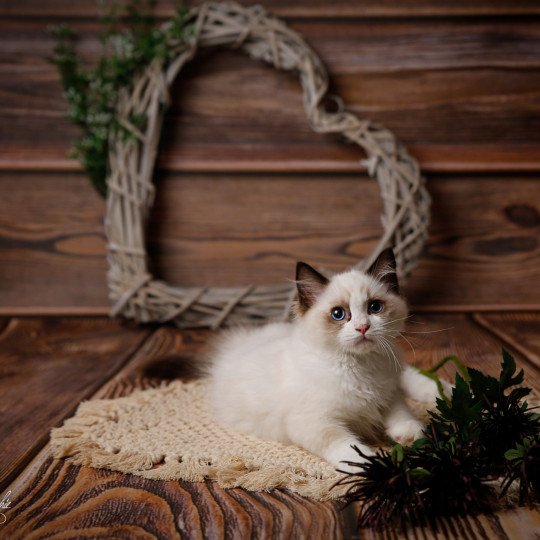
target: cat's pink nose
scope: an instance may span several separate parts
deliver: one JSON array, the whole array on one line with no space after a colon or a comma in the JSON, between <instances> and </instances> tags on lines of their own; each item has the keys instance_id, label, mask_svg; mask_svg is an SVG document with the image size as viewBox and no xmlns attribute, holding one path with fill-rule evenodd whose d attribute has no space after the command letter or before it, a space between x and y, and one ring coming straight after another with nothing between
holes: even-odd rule
<instances>
[{"instance_id":1,"label":"cat's pink nose","mask_svg":"<svg viewBox=\"0 0 540 540\"><path fill-rule=\"evenodd\" d=\"M370 327L370 325L368 324L363 324L355 329L363 335L365 335L368 330Z\"/></svg>"}]
</instances>

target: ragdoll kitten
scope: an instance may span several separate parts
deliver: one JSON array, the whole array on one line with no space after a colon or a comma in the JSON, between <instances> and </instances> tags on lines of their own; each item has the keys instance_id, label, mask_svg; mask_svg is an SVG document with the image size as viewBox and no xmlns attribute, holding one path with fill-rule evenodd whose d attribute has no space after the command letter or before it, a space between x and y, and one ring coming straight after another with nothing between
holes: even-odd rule
<instances>
[{"instance_id":1,"label":"ragdoll kitten","mask_svg":"<svg viewBox=\"0 0 540 540\"><path fill-rule=\"evenodd\" d=\"M400 296L393 252L387 248L366 273L354 269L327 279L305 263L298 263L296 276L298 293L295 321L288 323L276 323L257 328L245 328L227 332L216 345L210 369L211 397L215 418L240 431L266 439L295 444L324 458L338 468L347 469L346 461L361 462L361 457L350 447L356 444L367 456L374 453L366 444L383 431L397 442L409 443L422 435L422 425L412 414L405 401L405 394L420 401L433 401L437 395L436 385L413 368L402 364L395 338L403 328L407 313L406 301Z\"/></svg>"}]
</instances>

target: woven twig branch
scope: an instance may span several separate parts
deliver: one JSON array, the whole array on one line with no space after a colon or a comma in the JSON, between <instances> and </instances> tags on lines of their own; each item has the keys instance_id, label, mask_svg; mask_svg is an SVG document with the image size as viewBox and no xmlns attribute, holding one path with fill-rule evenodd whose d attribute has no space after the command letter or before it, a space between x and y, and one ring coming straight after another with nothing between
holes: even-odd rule
<instances>
[{"instance_id":1,"label":"woven twig branch","mask_svg":"<svg viewBox=\"0 0 540 540\"><path fill-rule=\"evenodd\" d=\"M394 247L399 275L404 278L413 268L426 240L430 201L418 164L389 130L358 118L341 106L337 112L328 112L323 105L328 89L328 75L320 59L301 37L276 18L267 15L259 5L247 8L229 2L208 2L190 12L187 22L195 28L191 38L170 44L175 59L166 65L156 58L120 97L117 112L119 122L133 133L131 141L116 134L109 142L110 175L108 179L109 194L107 202L106 231L108 239L109 284L113 315L121 314L142 322L174 320L179 327L213 327L248 322L261 322L283 318L295 293L290 284L236 288L189 288L175 287L153 278L148 270L145 243L145 227L154 197L153 175L164 112L170 101L169 88L184 65L194 57L200 48L215 47L234 48L283 70L296 71L302 84L304 108L311 126L317 133L339 133L365 150L368 173L378 181L383 202L382 223L384 234L370 256L355 266L368 266L387 245ZM144 130L138 130L129 120L135 116L148 118Z\"/></svg>"}]
</instances>

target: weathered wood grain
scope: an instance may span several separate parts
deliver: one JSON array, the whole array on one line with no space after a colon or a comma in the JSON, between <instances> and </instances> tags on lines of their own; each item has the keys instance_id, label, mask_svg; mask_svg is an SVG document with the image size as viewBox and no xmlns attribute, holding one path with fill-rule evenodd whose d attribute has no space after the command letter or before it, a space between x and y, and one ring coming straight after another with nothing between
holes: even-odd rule
<instances>
[{"instance_id":1,"label":"weathered wood grain","mask_svg":"<svg viewBox=\"0 0 540 540\"><path fill-rule=\"evenodd\" d=\"M333 76L333 89L356 114L386 124L409 146L426 171L540 170L540 108L539 104L540 70L540 27L534 19L500 19L480 20L376 20L365 23L343 19L294 21L293 25L321 55ZM307 124L297 78L258 64L238 53L206 54L204 59L187 67L173 89L173 106L166 119L158 166L168 170L197 171L358 171L361 153L356 146L343 144L334 137L314 134ZM0 122L10 128L0 131L1 148L0 169L33 169L78 170L78 165L66 157L78 131L66 118L67 107L55 68L49 61L54 43L43 20L30 19L14 20L0 21ZM73 25L81 32L80 49L85 59L95 57L99 49L95 22L78 22Z\"/></svg>"},{"instance_id":2,"label":"weathered wood grain","mask_svg":"<svg viewBox=\"0 0 540 540\"><path fill-rule=\"evenodd\" d=\"M502 529L506 533L507 537L511 539L536 540L538 537L540 529L540 512L536 509L519 508L515 510L500 512L497 517Z\"/></svg>"},{"instance_id":3,"label":"weathered wood grain","mask_svg":"<svg viewBox=\"0 0 540 540\"><path fill-rule=\"evenodd\" d=\"M342 538L339 513L334 505L307 501L284 492L252 493L237 489L223 490L214 482L194 483L171 481L154 481L131 475L68 465L64 462L47 460L38 473L40 480L19 498L7 513L7 523L0 526L0 533L11 539L27 539L42 538L50 535L56 538L157 538L162 539L185 538L326 538L337 539Z\"/></svg>"},{"instance_id":4,"label":"weathered wood grain","mask_svg":"<svg viewBox=\"0 0 540 540\"><path fill-rule=\"evenodd\" d=\"M540 514L537 510L525 508L518 508L510 510L502 511L492 515L484 515L457 517L450 519L446 518L438 519L434 526L426 527L416 527L401 531L389 530L377 531L369 529L362 529L358 531L358 540L396 540L401 539L446 540L536 540L540 524Z\"/></svg>"},{"instance_id":5,"label":"weathered wood grain","mask_svg":"<svg viewBox=\"0 0 540 540\"><path fill-rule=\"evenodd\" d=\"M488 314L475 314L474 318L476 322L497 336L504 342L520 352L534 367L540 368L540 333L538 328L540 324L538 314L534 313L492 313Z\"/></svg>"},{"instance_id":6,"label":"weathered wood grain","mask_svg":"<svg viewBox=\"0 0 540 540\"><path fill-rule=\"evenodd\" d=\"M87 319L11 319L0 335L0 404L2 449L0 453L0 491L36 453L47 442L49 429L75 410L78 402L90 396L113 375L139 346L149 331L143 328L114 321Z\"/></svg>"},{"instance_id":7,"label":"weathered wood grain","mask_svg":"<svg viewBox=\"0 0 540 540\"><path fill-rule=\"evenodd\" d=\"M157 197L148 232L151 266L155 274L175 284L228 286L282 282L289 278L298 258L335 270L345 269L367 254L381 234L379 219L380 202L377 185L366 177L343 175L330 176L312 175L167 175L159 177ZM520 307L528 310L540 307L540 289L530 285L540 278L540 193L536 177L454 177L438 176L428 179L433 199L433 221L427 249L405 290L414 307L424 309L460 309ZM104 205L81 174L38 174L0 172L4 210L0 216L0 248L3 254L0 269L0 310L5 314L21 308L33 313L58 309L107 313L105 242L102 225Z\"/></svg>"},{"instance_id":8,"label":"weathered wood grain","mask_svg":"<svg viewBox=\"0 0 540 540\"><path fill-rule=\"evenodd\" d=\"M323 0L297 0L291 3L284 0L266 0L264 4L267 10L280 15L290 17L410 17L504 15L517 15L540 14L540 8L535 0L493 0L488 3L481 0L461 0L433 2L429 0L409 0L405 2L393 2L389 0L379 0L375 2L368 0L334 0L330 2ZM45 4L39 0L25 0L15 3L6 0L0 3L0 15L15 17L28 16L41 18L53 16L78 17L94 17L98 11L95 0L78 0L76 4L67 0L50 0ZM156 5L156 14L169 17L177 4L176 0L157 0ZM185 4L192 6L201 4L203 0L191 0ZM253 3L248 0L242 0L238 3L248 6Z\"/></svg>"},{"instance_id":9,"label":"weathered wood grain","mask_svg":"<svg viewBox=\"0 0 540 540\"><path fill-rule=\"evenodd\" d=\"M77 535L83 537L108 537L112 534L119 538L267 538L341 538L342 522L337 504L308 501L287 492L252 493L239 489L224 490L214 482L194 483L171 481L154 481L108 471L74 466L51 460L46 449L10 487L14 504L7 515L8 520L0 531L9 538L40 538L50 535L61 538ZM94 398L127 395L135 389L154 386L169 378L193 376L192 365L210 333L202 331L182 332L169 328L160 328L146 341L131 361L108 383L95 394Z\"/></svg>"},{"instance_id":10,"label":"weathered wood grain","mask_svg":"<svg viewBox=\"0 0 540 540\"><path fill-rule=\"evenodd\" d=\"M537 263L540 254L539 215L540 193L536 179L530 177L521 184L509 178L444 178L430 180L429 186L433 199L432 220L426 253L412 276L406 291L413 306L419 305L436 309L442 305L465 306L464 298L472 306L506 306L513 309L530 301L531 305L537 304L540 288L529 286L539 279L540 267Z\"/></svg>"},{"instance_id":11,"label":"weathered wood grain","mask_svg":"<svg viewBox=\"0 0 540 540\"><path fill-rule=\"evenodd\" d=\"M2 261L0 268L0 309L7 311L19 304L50 306L59 306L67 304L82 306L87 310L107 305L106 266L106 254L103 225L104 201L88 186L88 180L81 175L36 174L24 175L5 173L1 175L0 186L3 210L0 216L0 249Z\"/></svg>"}]
</instances>

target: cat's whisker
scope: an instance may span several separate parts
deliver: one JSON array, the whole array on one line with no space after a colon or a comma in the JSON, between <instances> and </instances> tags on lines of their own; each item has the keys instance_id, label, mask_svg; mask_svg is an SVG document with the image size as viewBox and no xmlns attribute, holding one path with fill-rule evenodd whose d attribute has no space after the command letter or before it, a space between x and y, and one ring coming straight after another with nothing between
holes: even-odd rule
<instances>
[{"instance_id":1,"label":"cat's whisker","mask_svg":"<svg viewBox=\"0 0 540 540\"><path fill-rule=\"evenodd\" d=\"M398 372L400 368L400 364L391 345L388 340L384 337L380 335L380 340L379 342L383 347L384 350L392 354L387 356L389 359L393 359L395 367Z\"/></svg>"},{"instance_id":2,"label":"cat's whisker","mask_svg":"<svg viewBox=\"0 0 540 540\"><path fill-rule=\"evenodd\" d=\"M379 338L381 339L377 339L377 343L384 352L388 351L387 350L385 344L383 340L383 338Z\"/></svg>"},{"instance_id":3,"label":"cat's whisker","mask_svg":"<svg viewBox=\"0 0 540 540\"><path fill-rule=\"evenodd\" d=\"M390 349L388 348L389 344L388 340L382 335L378 335L377 338L377 343L388 353L392 352L391 346ZM387 354L388 358L392 357L388 354Z\"/></svg>"},{"instance_id":4,"label":"cat's whisker","mask_svg":"<svg viewBox=\"0 0 540 540\"><path fill-rule=\"evenodd\" d=\"M369 332L369 337L381 337L379 336L393 338L397 337L400 333L397 329L395 330L390 330L386 329L383 331L377 331L377 330Z\"/></svg>"},{"instance_id":5,"label":"cat's whisker","mask_svg":"<svg viewBox=\"0 0 540 540\"><path fill-rule=\"evenodd\" d=\"M448 328L426 331L407 331L403 330L402 333L413 334L427 334L441 332L452 330L455 328L453 327L448 327Z\"/></svg>"},{"instance_id":6,"label":"cat's whisker","mask_svg":"<svg viewBox=\"0 0 540 540\"><path fill-rule=\"evenodd\" d=\"M385 339L383 338L382 337L379 341L379 343L380 345L387 354L388 358L392 359L391 358L391 356L387 353L391 352L388 350L388 345Z\"/></svg>"},{"instance_id":7,"label":"cat's whisker","mask_svg":"<svg viewBox=\"0 0 540 540\"><path fill-rule=\"evenodd\" d=\"M415 360L416 358L416 352L414 347L410 341L400 332L399 334L409 345L413 353L413 356Z\"/></svg>"},{"instance_id":8,"label":"cat's whisker","mask_svg":"<svg viewBox=\"0 0 540 540\"><path fill-rule=\"evenodd\" d=\"M408 315L408 316L395 319L387 321L385 321L381 323L379 323L379 326L384 327L389 325L395 322L397 322L408 319L408 318L412 317L412 315Z\"/></svg>"}]
</instances>

